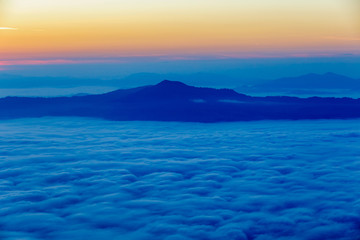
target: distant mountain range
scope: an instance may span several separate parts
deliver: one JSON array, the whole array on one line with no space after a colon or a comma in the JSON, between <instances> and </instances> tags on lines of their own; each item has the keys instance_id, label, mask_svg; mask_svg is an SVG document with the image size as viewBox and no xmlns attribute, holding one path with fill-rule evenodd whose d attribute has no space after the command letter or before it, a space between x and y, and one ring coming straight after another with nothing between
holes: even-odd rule
<instances>
[{"instance_id":1,"label":"distant mountain range","mask_svg":"<svg viewBox=\"0 0 360 240\"><path fill-rule=\"evenodd\" d=\"M90 93L94 94L101 93L117 89L124 89L147 85L154 85L162 79L170 79L182 82L189 85L201 87L228 88L234 89L238 92L258 96L273 96L280 95L304 97L311 96L321 96L360 97L360 79L356 79L333 73L319 74L310 74L294 77L289 77L272 80L256 79L247 79L232 77L226 75L209 73L181 74L174 74L139 73L116 79L88 79L65 77L30 77L0 74L0 96L33 96L37 94L40 96L62 96L80 93Z\"/></svg>"},{"instance_id":2,"label":"distant mountain range","mask_svg":"<svg viewBox=\"0 0 360 240\"><path fill-rule=\"evenodd\" d=\"M360 118L360 99L340 98L324 98L314 97L305 99L293 97L253 97L235 92L235 90L192 87L181 82L164 80L158 84L129 89L115 91L103 94L67 97L45 98L9 97L0 99L0 119L7 119L31 117L60 116L93 117L114 120L179 121L204 122L237 121L261 120L270 119L335 119Z\"/></svg>"},{"instance_id":3,"label":"distant mountain range","mask_svg":"<svg viewBox=\"0 0 360 240\"><path fill-rule=\"evenodd\" d=\"M255 93L263 93L262 96L267 94L272 95L282 93L280 94L295 95L319 95L317 96L326 95L332 96L341 95L351 95L356 92L360 94L360 79L356 79L333 73L328 73L324 74L309 74L296 77L289 77L266 81L256 84L239 87L235 90L250 94Z\"/></svg>"},{"instance_id":4,"label":"distant mountain range","mask_svg":"<svg viewBox=\"0 0 360 240\"><path fill-rule=\"evenodd\" d=\"M143 72L129 75L124 77L112 79L81 78L63 77L41 77L21 76L5 74L0 74L0 88L10 89L29 88L72 88L88 86L93 86L112 87L125 89L126 88L130 88L147 85L153 85L164 79L170 79L183 82L190 85L200 86L221 87L229 87L234 88L239 85L247 84L255 80L241 80L237 78L221 74L207 73L181 74L170 73L166 74L150 73Z\"/></svg>"}]
</instances>

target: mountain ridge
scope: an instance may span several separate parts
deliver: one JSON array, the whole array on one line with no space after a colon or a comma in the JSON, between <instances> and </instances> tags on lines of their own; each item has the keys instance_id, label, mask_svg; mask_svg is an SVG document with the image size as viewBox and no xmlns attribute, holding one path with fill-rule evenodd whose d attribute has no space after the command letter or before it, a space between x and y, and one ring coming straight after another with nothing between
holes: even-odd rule
<instances>
[{"instance_id":1,"label":"mountain ridge","mask_svg":"<svg viewBox=\"0 0 360 240\"><path fill-rule=\"evenodd\" d=\"M322 98L318 97L306 98L288 97L284 96L276 97L253 97L239 93L231 89L216 89L190 86L178 81L163 80L158 84L129 89L122 89L103 94L67 97L42 98L10 97L0 99L0 119L52 116L69 116L94 117L113 120L171 121L204 122L237 121L262 120L269 119L327 119L350 118L360 118L360 99L342 98Z\"/></svg>"},{"instance_id":2,"label":"mountain ridge","mask_svg":"<svg viewBox=\"0 0 360 240\"><path fill-rule=\"evenodd\" d=\"M236 88L237 91L241 91L250 94L259 92L268 93L274 93L302 95L326 95L346 93L352 95L354 95L350 93L360 92L360 79L353 78L331 72L329 72L322 74L317 74L311 73L303 75L292 77L287 77L271 80L257 84L246 86Z\"/></svg>"}]
</instances>

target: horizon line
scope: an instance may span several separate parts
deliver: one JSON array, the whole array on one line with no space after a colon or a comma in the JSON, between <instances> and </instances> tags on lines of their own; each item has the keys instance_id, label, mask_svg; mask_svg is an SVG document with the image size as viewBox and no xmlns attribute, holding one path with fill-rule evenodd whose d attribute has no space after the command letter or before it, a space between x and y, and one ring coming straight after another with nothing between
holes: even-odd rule
<instances>
[{"instance_id":1,"label":"horizon line","mask_svg":"<svg viewBox=\"0 0 360 240\"><path fill-rule=\"evenodd\" d=\"M323 58L327 59L336 58L355 58L360 57L360 54L350 54L346 53L342 54L331 54L327 53L321 54L309 54L306 53L302 54L278 55L260 55L256 54L248 55L227 55L223 54L215 55L149 55L143 55L111 57L91 57L87 58L81 57L71 57L49 58L30 58L8 59L10 58L0 59L0 67L7 66L37 65L57 65L80 64L93 64L116 63L129 63L138 60L167 61L200 61L223 60L245 60L288 59L319 59Z\"/></svg>"}]
</instances>

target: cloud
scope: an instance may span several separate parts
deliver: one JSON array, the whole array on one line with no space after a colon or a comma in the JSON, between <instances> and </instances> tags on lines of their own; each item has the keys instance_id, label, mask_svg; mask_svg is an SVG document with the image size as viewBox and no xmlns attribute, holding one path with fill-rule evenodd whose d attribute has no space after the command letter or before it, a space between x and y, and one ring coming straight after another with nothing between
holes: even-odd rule
<instances>
[{"instance_id":1,"label":"cloud","mask_svg":"<svg viewBox=\"0 0 360 240\"><path fill-rule=\"evenodd\" d=\"M58 65L65 64L72 64L91 63L96 63L100 61L92 60L74 60L68 59L70 60L64 59L56 59L36 60L29 60L25 59L27 60L0 60L0 66L5 66L24 65L55 65L60 64ZM0 29L1 31L1 27Z\"/></svg>"},{"instance_id":2,"label":"cloud","mask_svg":"<svg viewBox=\"0 0 360 240\"><path fill-rule=\"evenodd\" d=\"M10 27L0 27L0 30L18 30L18 28Z\"/></svg>"},{"instance_id":3,"label":"cloud","mask_svg":"<svg viewBox=\"0 0 360 240\"><path fill-rule=\"evenodd\" d=\"M242 240L287 239L317 239L356 240L360 233L360 206L358 186L360 177L359 120L295 121L202 124L198 123L118 122L72 118L43 118L0 121L0 239L165 239L169 240L188 239L238 239Z\"/></svg>"}]
</instances>

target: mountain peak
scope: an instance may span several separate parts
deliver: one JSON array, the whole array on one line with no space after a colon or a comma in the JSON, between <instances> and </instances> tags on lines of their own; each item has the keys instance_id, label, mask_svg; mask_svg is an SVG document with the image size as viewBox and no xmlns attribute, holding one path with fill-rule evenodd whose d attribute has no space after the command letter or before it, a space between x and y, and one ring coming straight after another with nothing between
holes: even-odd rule
<instances>
[{"instance_id":1,"label":"mountain peak","mask_svg":"<svg viewBox=\"0 0 360 240\"><path fill-rule=\"evenodd\" d=\"M172 86L170 87L189 86L183 83L178 81L164 80L159 83L155 85L158 86L170 86L168 87Z\"/></svg>"}]
</instances>

